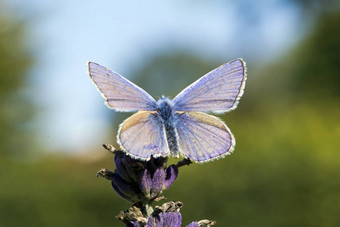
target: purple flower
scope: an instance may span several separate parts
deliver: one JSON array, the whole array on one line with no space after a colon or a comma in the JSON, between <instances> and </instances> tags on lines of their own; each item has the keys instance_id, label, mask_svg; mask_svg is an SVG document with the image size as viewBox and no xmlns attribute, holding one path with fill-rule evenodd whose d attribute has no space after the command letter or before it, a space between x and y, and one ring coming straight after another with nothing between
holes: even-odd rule
<instances>
[{"instance_id":1,"label":"purple flower","mask_svg":"<svg viewBox=\"0 0 340 227\"><path fill-rule=\"evenodd\" d=\"M181 227L182 217L178 208L175 212L170 206L170 211L163 211L159 213L159 211L154 212L147 220L142 220L145 222L140 222L136 220L130 222L125 226L130 227L138 227L142 226L147 227ZM214 221L206 220L202 220L200 221L195 221L186 226L187 227L202 227L206 226L207 227L215 225L217 223ZM162 205L165 207L169 207L168 203L166 203Z\"/></svg>"},{"instance_id":2,"label":"purple flower","mask_svg":"<svg viewBox=\"0 0 340 227\"><path fill-rule=\"evenodd\" d=\"M136 160L128 156L122 151L116 149L114 159L116 167L115 171L112 175L111 183L114 190L123 198L133 203L151 201L159 197L164 190L168 189L177 177L178 175L178 169L176 165L171 165L167 168L167 158L152 158L148 161L144 161Z\"/></svg>"},{"instance_id":3,"label":"purple flower","mask_svg":"<svg viewBox=\"0 0 340 227\"><path fill-rule=\"evenodd\" d=\"M147 223L146 222L145 227L161 227L165 226L174 227L180 227L182 218L180 213L178 212L169 212L165 213L161 213L155 216L150 216Z\"/></svg>"},{"instance_id":4,"label":"purple flower","mask_svg":"<svg viewBox=\"0 0 340 227\"><path fill-rule=\"evenodd\" d=\"M154 210L151 206L152 201L158 201L163 198L161 195L163 191L169 188L178 176L178 168L185 165L190 165L191 161L187 159L180 161L175 165L166 166L168 159L163 157L157 158L152 158L148 161L143 161L134 159L127 155L122 151L114 149L112 145L104 145L105 148L115 154L114 160L116 167L115 172L105 169L100 170L96 175L111 180L111 185L118 195L135 204L127 210L117 215L116 218L125 223L127 227L181 227L182 218L179 211L183 204L180 201L176 202L173 201L165 203L161 206L156 206ZM212 226L216 223L208 220L197 221L193 222L186 227Z\"/></svg>"}]
</instances>

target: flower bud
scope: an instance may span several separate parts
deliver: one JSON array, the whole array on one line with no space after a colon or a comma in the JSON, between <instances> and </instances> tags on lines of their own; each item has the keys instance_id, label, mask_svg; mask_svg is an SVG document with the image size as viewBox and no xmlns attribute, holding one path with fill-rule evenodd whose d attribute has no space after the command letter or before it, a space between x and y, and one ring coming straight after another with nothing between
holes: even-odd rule
<instances>
[{"instance_id":1,"label":"flower bud","mask_svg":"<svg viewBox=\"0 0 340 227\"><path fill-rule=\"evenodd\" d=\"M141 201L151 201L159 197L164 190L168 189L177 177L178 175L178 169L176 165L172 165L166 168L168 159L163 157L156 158L152 158L148 161L143 161L134 159L124 153L123 151L117 150L115 153L114 161L116 166L116 169L112 178L112 186L119 196L133 203Z\"/></svg>"}]
</instances>

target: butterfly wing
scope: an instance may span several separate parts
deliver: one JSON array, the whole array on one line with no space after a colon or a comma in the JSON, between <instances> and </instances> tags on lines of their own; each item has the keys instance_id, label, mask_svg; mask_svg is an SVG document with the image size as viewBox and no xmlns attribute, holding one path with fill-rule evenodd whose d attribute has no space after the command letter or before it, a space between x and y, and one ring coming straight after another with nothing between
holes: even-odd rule
<instances>
[{"instance_id":1,"label":"butterfly wing","mask_svg":"<svg viewBox=\"0 0 340 227\"><path fill-rule=\"evenodd\" d=\"M197 112L184 112L179 114L176 126L179 147L181 154L196 162L205 162L223 157L229 154L234 150L235 144L235 139L228 127L218 118L205 113Z\"/></svg>"},{"instance_id":2,"label":"butterfly wing","mask_svg":"<svg viewBox=\"0 0 340 227\"><path fill-rule=\"evenodd\" d=\"M241 58L227 63L213 70L186 88L174 98L174 107L176 111L194 111L209 112L209 111L218 113L230 111L236 108L240 98L243 94L246 78L246 68L245 63Z\"/></svg>"},{"instance_id":3,"label":"butterfly wing","mask_svg":"<svg viewBox=\"0 0 340 227\"><path fill-rule=\"evenodd\" d=\"M170 153L166 140L164 128L159 115L155 112L147 111L139 111L124 121L120 126L117 137L117 141L121 147L126 153L134 158L142 160L149 160L151 156L155 157L168 156Z\"/></svg>"},{"instance_id":4,"label":"butterfly wing","mask_svg":"<svg viewBox=\"0 0 340 227\"><path fill-rule=\"evenodd\" d=\"M106 104L111 108L113 108L119 111L135 111L139 110L150 111L155 110L156 106L156 102L149 94L139 87L120 75L96 63L90 62L88 64L89 74L91 78L96 85L103 96L106 100Z\"/></svg>"}]
</instances>

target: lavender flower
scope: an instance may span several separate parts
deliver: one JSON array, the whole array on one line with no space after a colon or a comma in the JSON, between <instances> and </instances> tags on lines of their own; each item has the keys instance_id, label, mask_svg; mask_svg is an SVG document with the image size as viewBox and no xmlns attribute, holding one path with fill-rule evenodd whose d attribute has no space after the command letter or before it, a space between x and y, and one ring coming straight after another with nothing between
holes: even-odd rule
<instances>
[{"instance_id":1,"label":"lavender flower","mask_svg":"<svg viewBox=\"0 0 340 227\"><path fill-rule=\"evenodd\" d=\"M154 217L153 216L149 217L148 222L146 225L147 227L151 227L168 226L172 226L174 227L181 226L181 222L182 218L180 213L178 212L169 212L165 213L161 213L158 215Z\"/></svg>"},{"instance_id":2,"label":"lavender flower","mask_svg":"<svg viewBox=\"0 0 340 227\"><path fill-rule=\"evenodd\" d=\"M176 202L172 202L165 203L161 206L156 206L155 209L149 217L147 218L144 217L140 209L135 206L124 212L122 212L116 217L125 223L127 227L181 227L182 217L179 211L183 204L180 201ZM215 225L215 221L205 220L196 221L186 226L189 227L198 227L203 226L201 227L207 226L206 227L210 226Z\"/></svg>"},{"instance_id":3,"label":"lavender flower","mask_svg":"<svg viewBox=\"0 0 340 227\"><path fill-rule=\"evenodd\" d=\"M176 165L171 165L167 168L167 158L159 158L155 159L153 158L149 161L144 161L136 160L126 155L123 151L117 150L115 152L115 156L114 160L116 165L116 169L111 180L112 186L119 196L133 203L141 202L144 203L149 203L158 198L164 190L168 189L177 177L178 175L178 169Z\"/></svg>"},{"instance_id":4,"label":"lavender flower","mask_svg":"<svg viewBox=\"0 0 340 227\"><path fill-rule=\"evenodd\" d=\"M169 188L178 176L178 168L182 166L191 164L191 161L187 159L180 161L175 165L167 166L168 158L158 157L160 158L152 158L148 161L136 160L126 155L123 151L117 150L111 145L108 144L103 146L111 152L115 154L114 160L116 167L115 172L105 169L100 170L96 175L111 180L111 185L118 195L134 204L134 205L124 212L122 211L115 217L130 227L160 227L162 226L181 227L182 217L179 211L182 206L182 202L169 202L165 203L161 206L156 206L154 210L151 206L153 201L158 201L164 198L161 194L165 190ZM208 220L203 220L198 222L193 222L187 226L193 227L204 226L210 226L216 223Z\"/></svg>"}]
</instances>

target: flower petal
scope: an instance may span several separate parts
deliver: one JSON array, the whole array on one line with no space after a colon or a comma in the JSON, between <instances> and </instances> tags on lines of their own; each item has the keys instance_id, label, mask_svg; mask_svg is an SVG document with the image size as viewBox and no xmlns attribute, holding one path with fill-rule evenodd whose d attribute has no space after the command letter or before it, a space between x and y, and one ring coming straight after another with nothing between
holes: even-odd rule
<instances>
[{"instance_id":1,"label":"flower petal","mask_svg":"<svg viewBox=\"0 0 340 227\"><path fill-rule=\"evenodd\" d=\"M163 226L180 227L181 225L181 220L182 218L180 213L178 212L170 212L166 213L162 213L159 215L163 216L164 223Z\"/></svg>"},{"instance_id":2,"label":"flower petal","mask_svg":"<svg viewBox=\"0 0 340 227\"><path fill-rule=\"evenodd\" d=\"M165 170L162 168L158 168L155 172L153 176L152 181L151 196L154 197L155 197L161 193L165 179L166 175Z\"/></svg>"},{"instance_id":3,"label":"flower petal","mask_svg":"<svg viewBox=\"0 0 340 227\"><path fill-rule=\"evenodd\" d=\"M140 201L140 198L139 197L141 193L139 189L134 185L127 182L118 175L119 174L114 173L113 177L111 182L112 186L117 193L122 197L130 201L131 202L136 202Z\"/></svg>"},{"instance_id":4,"label":"flower petal","mask_svg":"<svg viewBox=\"0 0 340 227\"><path fill-rule=\"evenodd\" d=\"M165 182L164 182L162 190L164 190L170 187L173 182L174 182L178 175L178 169L176 165L170 165L166 170L166 175Z\"/></svg>"},{"instance_id":5,"label":"flower petal","mask_svg":"<svg viewBox=\"0 0 340 227\"><path fill-rule=\"evenodd\" d=\"M139 179L139 186L145 197L148 198L150 197L150 195L152 184L151 174L149 170L148 172L148 169L146 169L140 174Z\"/></svg>"}]
</instances>

